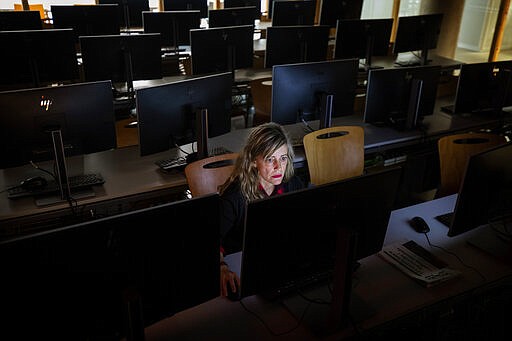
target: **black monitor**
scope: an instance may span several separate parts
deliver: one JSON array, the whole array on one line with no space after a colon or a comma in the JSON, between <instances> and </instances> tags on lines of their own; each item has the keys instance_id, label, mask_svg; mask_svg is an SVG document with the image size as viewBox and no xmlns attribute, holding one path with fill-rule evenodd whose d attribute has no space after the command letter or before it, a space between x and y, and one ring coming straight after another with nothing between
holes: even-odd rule
<instances>
[{"instance_id":1,"label":"black monitor","mask_svg":"<svg viewBox=\"0 0 512 341\"><path fill-rule=\"evenodd\" d=\"M275 27L271 26L267 28L267 36L264 68L270 68L275 65L284 64L323 61L327 60L329 35L330 28L328 26L310 25L305 25L301 26L281 26Z\"/></svg>"},{"instance_id":2,"label":"black monitor","mask_svg":"<svg viewBox=\"0 0 512 341\"><path fill-rule=\"evenodd\" d=\"M412 16L403 16L398 18L397 30L394 44L393 45L393 53L396 54L404 52L412 52L414 57L401 60L397 58L396 64L403 66L424 65L428 65L428 50L437 48L438 39L440 34L443 15L441 12L434 14L428 14Z\"/></svg>"},{"instance_id":3,"label":"black monitor","mask_svg":"<svg viewBox=\"0 0 512 341\"><path fill-rule=\"evenodd\" d=\"M118 22L120 26L129 29L135 27L142 27L142 12L146 11L150 11L149 2L148 0L97 0L98 4L118 4Z\"/></svg>"},{"instance_id":4,"label":"black monitor","mask_svg":"<svg viewBox=\"0 0 512 341\"><path fill-rule=\"evenodd\" d=\"M0 242L0 261L4 280L1 293L1 310L4 321L0 338L8 339L15 335L21 339L78 340L144 340L143 328L160 320L219 296L219 207L217 194L182 200L68 226L27 236Z\"/></svg>"},{"instance_id":5,"label":"black monitor","mask_svg":"<svg viewBox=\"0 0 512 341\"><path fill-rule=\"evenodd\" d=\"M116 147L115 119L111 86L110 80L101 82L81 83L51 87L47 87L0 92L0 143L2 147L2 157L0 161L0 168L6 168L24 165L30 162L53 160L52 150L53 146L50 134L52 130L61 130L65 148L66 155L80 155L112 149Z\"/></svg>"},{"instance_id":6,"label":"black monitor","mask_svg":"<svg viewBox=\"0 0 512 341\"><path fill-rule=\"evenodd\" d=\"M85 81L111 80L113 84L121 82L126 82L128 95L133 93L133 80L141 80L160 79L163 77L161 51L161 42L159 33L143 33L141 34L119 35L83 36L80 37L80 45L83 67L83 77Z\"/></svg>"},{"instance_id":7,"label":"black monitor","mask_svg":"<svg viewBox=\"0 0 512 341\"><path fill-rule=\"evenodd\" d=\"M256 20L260 20L261 18L261 1L259 0L224 0L224 8L241 7L255 7L254 19Z\"/></svg>"},{"instance_id":8,"label":"black monitor","mask_svg":"<svg viewBox=\"0 0 512 341\"><path fill-rule=\"evenodd\" d=\"M271 121L281 124L291 124L302 121L319 120L325 123L324 119L327 113L328 118L346 115L353 114L358 72L358 58L342 60L332 60L320 62L301 63L277 65L272 68L272 76ZM326 112L325 101L330 94L334 98L330 112Z\"/></svg>"},{"instance_id":9,"label":"black monitor","mask_svg":"<svg viewBox=\"0 0 512 341\"><path fill-rule=\"evenodd\" d=\"M250 25L254 26L255 22L254 15L256 9L253 5L252 7L237 7L225 8L221 9L209 10L208 15L208 20L209 28L232 26Z\"/></svg>"},{"instance_id":10,"label":"black monitor","mask_svg":"<svg viewBox=\"0 0 512 341\"><path fill-rule=\"evenodd\" d=\"M332 291L325 301L336 302L347 300L336 318L337 322L345 322L349 314L348 307L351 289L350 278L358 260L374 254L382 249L390 215L395 206L396 195L399 185L401 172L399 167L369 174L254 201L248 203L246 209L243 250L240 276L241 280L240 293L242 298L255 294L259 294L270 299L286 299L287 295L301 293L310 278L319 278L322 284L335 282L331 287ZM353 253L346 249L337 248L337 234L343 230L348 230L355 234L355 243ZM286 223L275 223L267 221L269 211L279 212L286 219ZM336 281L345 282L348 284L342 292L337 292ZM336 272L335 265L345 265L342 273Z\"/></svg>"},{"instance_id":11,"label":"black monitor","mask_svg":"<svg viewBox=\"0 0 512 341\"><path fill-rule=\"evenodd\" d=\"M74 35L72 29L43 29L39 30L5 31L0 32L0 45L4 47L0 55L0 90L7 90L45 86L53 84L71 83L80 81L79 68Z\"/></svg>"},{"instance_id":12,"label":"black monitor","mask_svg":"<svg viewBox=\"0 0 512 341\"><path fill-rule=\"evenodd\" d=\"M167 49L167 48L174 49L179 48L179 46L190 45L190 29L199 29L201 22L200 12L197 10L185 10L181 11L164 11L156 12L148 11L142 13L144 33L160 33L161 43L162 48Z\"/></svg>"},{"instance_id":13,"label":"black monitor","mask_svg":"<svg viewBox=\"0 0 512 341\"><path fill-rule=\"evenodd\" d=\"M331 28L335 28L338 20L351 19L360 19L362 11L363 4L363 0L317 0L321 2L320 4L320 10L319 23L322 25L327 25L331 27Z\"/></svg>"},{"instance_id":14,"label":"black monitor","mask_svg":"<svg viewBox=\"0 0 512 341\"><path fill-rule=\"evenodd\" d=\"M253 41L254 35L254 29L252 25L222 27L203 29L196 29L190 30L192 69L192 74L195 75L230 71L234 74L235 69L248 68L253 66L254 45Z\"/></svg>"},{"instance_id":15,"label":"black monitor","mask_svg":"<svg viewBox=\"0 0 512 341\"><path fill-rule=\"evenodd\" d=\"M486 114L498 117L502 115L502 108L512 106L512 60L507 61L501 61L461 64L459 72L458 80L454 104L451 106L443 107L442 110L451 114L471 115L474 114Z\"/></svg>"},{"instance_id":16,"label":"black monitor","mask_svg":"<svg viewBox=\"0 0 512 341\"><path fill-rule=\"evenodd\" d=\"M78 44L79 36L104 35L120 34L120 25L118 19L118 5L107 4L109 5L51 5L51 11L52 15L53 27L62 29L67 28L72 28L75 34L75 39Z\"/></svg>"},{"instance_id":17,"label":"black monitor","mask_svg":"<svg viewBox=\"0 0 512 341\"><path fill-rule=\"evenodd\" d=\"M374 69L369 70L364 115L364 122L379 126L389 126L399 130L424 129L422 121L425 116L432 115L437 97L437 90L441 69L440 65L426 65L413 67Z\"/></svg>"},{"instance_id":18,"label":"black monitor","mask_svg":"<svg viewBox=\"0 0 512 341\"><path fill-rule=\"evenodd\" d=\"M386 56L389 54L391 34L393 18L385 18L383 19L354 19L338 20L336 28L336 33L334 55L334 59L353 58L364 59L363 68L366 70L373 67L371 61L373 56Z\"/></svg>"},{"instance_id":19,"label":"black monitor","mask_svg":"<svg viewBox=\"0 0 512 341\"><path fill-rule=\"evenodd\" d=\"M305 25L314 25L316 10L316 0L276 0L271 4L273 5L271 22L272 26L282 26Z\"/></svg>"},{"instance_id":20,"label":"black monitor","mask_svg":"<svg viewBox=\"0 0 512 341\"><path fill-rule=\"evenodd\" d=\"M174 148L197 141L202 135L197 129L197 117L202 109L207 109L207 125L208 137L214 137L229 132L231 128L231 97L233 81L231 73L222 73L190 78L162 85L140 89L136 89L136 108L138 117L139 143L141 156L162 152Z\"/></svg>"},{"instance_id":21,"label":"black monitor","mask_svg":"<svg viewBox=\"0 0 512 341\"><path fill-rule=\"evenodd\" d=\"M167 11L190 10L199 10L201 18L208 18L208 0L163 0L163 10Z\"/></svg>"},{"instance_id":22,"label":"black monitor","mask_svg":"<svg viewBox=\"0 0 512 341\"><path fill-rule=\"evenodd\" d=\"M22 11L0 10L0 31L23 30L37 30L42 29L42 23L39 11L29 10L31 11Z\"/></svg>"}]
</instances>

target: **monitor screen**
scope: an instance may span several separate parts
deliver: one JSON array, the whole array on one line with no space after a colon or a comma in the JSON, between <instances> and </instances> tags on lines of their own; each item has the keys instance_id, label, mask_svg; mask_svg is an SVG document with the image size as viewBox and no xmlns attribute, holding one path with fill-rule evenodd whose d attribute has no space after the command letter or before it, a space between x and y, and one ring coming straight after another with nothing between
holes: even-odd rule
<instances>
[{"instance_id":1,"label":"monitor screen","mask_svg":"<svg viewBox=\"0 0 512 341\"><path fill-rule=\"evenodd\" d=\"M142 13L143 21L143 27L144 33L160 33L161 42L161 46L165 48L174 48L183 45L190 45L190 29L199 29L201 22L200 12L196 10L182 11L164 11L156 12L146 11Z\"/></svg>"},{"instance_id":2,"label":"monitor screen","mask_svg":"<svg viewBox=\"0 0 512 341\"><path fill-rule=\"evenodd\" d=\"M383 19L365 19L341 20L337 21L334 54L334 59L353 58L365 59L364 66L366 70L372 67L371 62L372 56L386 56L389 54L391 34L393 19L389 18Z\"/></svg>"},{"instance_id":3,"label":"monitor screen","mask_svg":"<svg viewBox=\"0 0 512 341\"><path fill-rule=\"evenodd\" d=\"M327 60L329 35L329 26L307 25L303 26L281 26L275 27L271 26L267 28L267 36L265 58L265 68L270 68L275 65L284 64L323 61Z\"/></svg>"},{"instance_id":4,"label":"monitor screen","mask_svg":"<svg viewBox=\"0 0 512 341\"><path fill-rule=\"evenodd\" d=\"M305 25L314 25L314 21L316 12L316 0L275 0L272 4L273 8L271 22L272 26L282 26Z\"/></svg>"},{"instance_id":5,"label":"monitor screen","mask_svg":"<svg viewBox=\"0 0 512 341\"><path fill-rule=\"evenodd\" d=\"M51 5L51 10L54 28L72 28L75 34L75 39L78 44L79 36L104 35L120 34L120 25L118 21L118 6L110 4L108 5Z\"/></svg>"},{"instance_id":6,"label":"monitor screen","mask_svg":"<svg viewBox=\"0 0 512 341\"><path fill-rule=\"evenodd\" d=\"M190 30L192 69L192 74L195 75L229 71L234 72L234 70L244 68L249 68L253 66L254 43L253 44L254 33L254 29L253 25L223 27L204 29L196 29Z\"/></svg>"},{"instance_id":7,"label":"monitor screen","mask_svg":"<svg viewBox=\"0 0 512 341\"><path fill-rule=\"evenodd\" d=\"M71 83L80 81L79 67L77 58L77 54L73 31L72 29L45 29L39 30L5 31L0 32L0 45L5 47L0 54L0 90L9 90L45 86L54 84Z\"/></svg>"},{"instance_id":8,"label":"monitor screen","mask_svg":"<svg viewBox=\"0 0 512 341\"><path fill-rule=\"evenodd\" d=\"M76 340L142 340L144 327L184 310L219 296L219 215L217 194L168 203L127 213L105 217L49 231L0 242L0 260L3 278L0 309L5 322L0 333L3 339L8 339L15 335L21 339Z\"/></svg>"},{"instance_id":9,"label":"monitor screen","mask_svg":"<svg viewBox=\"0 0 512 341\"><path fill-rule=\"evenodd\" d=\"M342 0L317 0L320 1L320 15L319 20L321 25L327 25L332 28L336 28L337 20L352 19L360 19L362 11L363 4L363 0L350 0L346 1Z\"/></svg>"},{"instance_id":10,"label":"monitor screen","mask_svg":"<svg viewBox=\"0 0 512 341\"><path fill-rule=\"evenodd\" d=\"M397 61L397 63L404 66L419 65L427 65L429 61L428 58L428 50L436 48L441 29L441 25L443 17L441 12L436 14L430 14L411 16L407 16L399 17L395 40L393 47L393 53L396 54L403 52L413 52L420 51L420 54L415 56L411 59L406 59L402 61Z\"/></svg>"},{"instance_id":11,"label":"monitor screen","mask_svg":"<svg viewBox=\"0 0 512 341\"><path fill-rule=\"evenodd\" d=\"M411 67L376 69L369 69L364 116L364 122L380 126L389 126L401 130L423 128L422 123L423 116L433 115L435 102L437 97L437 90L441 69L439 65L427 65Z\"/></svg>"},{"instance_id":12,"label":"monitor screen","mask_svg":"<svg viewBox=\"0 0 512 341\"><path fill-rule=\"evenodd\" d=\"M231 99L233 80L230 72L190 78L162 85L140 89L136 89L136 108L138 120L140 152L142 156L165 151L186 144L197 141L196 130L196 118L198 110L206 108L208 113L208 137L214 137L229 132L231 128Z\"/></svg>"},{"instance_id":13,"label":"monitor screen","mask_svg":"<svg viewBox=\"0 0 512 341\"><path fill-rule=\"evenodd\" d=\"M259 0L224 0L224 8L241 7L255 7L254 19L259 20L261 19L261 1Z\"/></svg>"},{"instance_id":14,"label":"monitor screen","mask_svg":"<svg viewBox=\"0 0 512 341\"><path fill-rule=\"evenodd\" d=\"M23 30L37 30L42 29L42 23L39 11L32 10L28 11L12 11L0 10L0 31Z\"/></svg>"},{"instance_id":15,"label":"monitor screen","mask_svg":"<svg viewBox=\"0 0 512 341\"><path fill-rule=\"evenodd\" d=\"M149 2L148 0L97 0L98 4L118 4L118 22L121 27L131 28L132 27L142 27L142 11L150 11Z\"/></svg>"},{"instance_id":16,"label":"monitor screen","mask_svg":"<svg viewBox=\"0 0 512 341\"><path fill-rule=\"evenodd\" d=\"M331 117L353 114L358 72L358 59L342 59L319 62L301 63L277 65L273 67L272 74L271 121L283 124L291 124L302 121L319 120L322 116L323 100L326 95L333 95L333 104Z\"/></svg>"},{"instance_id":17,"label":"monitor screen","mask_svg":"<svg viewBox=\"0 0 512 341\"><path fill-rule=\"evenodd\" d=\"M113 99L110 80L101 82L81 83L49 87L0 92L0 143L2 147L3 154L0 160L0 168L5 168L25 165L32 162L53 160L53 146L50 131L61 129L66 155L80 155L112 149L116 147L115 117L113 103Z\"/></svg>"},{"instance_id":18,"label":"monitor screen","mask_svg":"<svg viewBox=\"0 0 512 341\"><path fill-rule=\"evenodd\" d=\"M191 10L199 10L201 18L208 18L208 0L163 0L163 10L168 11Z\"/></svg>"},{"instance_id":19,"label":"monitor screen","mask_svg":"<svg viewBox=\"0 0 512 341\"><path fill-rule=\"evenodd\" d=\"M251 7L235 7L212 10L209 10L208 15L208 23L210 28L232 26L251 25L255 24L254 14L257 9L253 6Z\"/></svg>"}]
</instances>

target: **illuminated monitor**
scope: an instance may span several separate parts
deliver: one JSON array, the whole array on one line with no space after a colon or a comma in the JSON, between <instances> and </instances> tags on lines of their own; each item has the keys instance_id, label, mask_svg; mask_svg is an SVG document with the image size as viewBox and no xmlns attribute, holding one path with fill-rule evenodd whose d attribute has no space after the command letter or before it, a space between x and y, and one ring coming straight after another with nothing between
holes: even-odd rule
<instances>
[{"instance_id":1,"label":"illuminated monitor","mask_svg":"<svg viewBox=\"0 0 512 341\"><path fill-rule=\"evenodd\" d=\"M272 68L272 76L271 121L281 124L291 124L303 121L320 120L325 113L324 99L328 95L333 95L333 105L329 117L335 117L353 114L358 72L358 58L342 60L332 60L320 62L301 63L277 65Z\"/></svg>"},{"instance_id":2,"label":"illuminated monitor","mask_svg":"<svg viewBox=\"0 0 512 341\"><path fill-rule=\"evenodd\" d=\"M316 0L275 0L272 4L273 8L271 22L272 26L282 26L305 25L314 25L314 22L316 10Z\"/></svg>"},{"instance_id":3,"label":"illuminated monitor","mask_svg":"<svg viewBox=\"0 0 512 341\"><path fill-rule=\"evenodd\" d=\"M61 130L66 156L86 154L113 149L116 145L115 117L113 103L113 99L110 80L101 82L79 83L75 84L0 92L0 142L3 152L0 161L0 168L5 168L25 165L32 162L53 160L53 146L50 132L57 129Z\"/></svg>"},{"instance_id":4,"label":"illuminated monitor","mask_svg":"<svg viewBox=\"0 0 512 341\"><path fill-rule=\"evenodd\" d=\"M253 5L253 7L235 7L212 10L209 10L208 14L208 18L209 28L232 26L250 25L254 26L255 22L254 15L256 9Z\"/></svg>"},{"instance_id":5,"label":"illuminated monitor","mask_svg":"<svg viewBox=\"0 0 512 341\"><path fill-rule=\"evenodd\" d=\"M79 70L75 40L72 29L46 29L42 30L0 31L0 45L4 47L0 56L0 90L9 90L38 87L56 84L71 83L80 81Z\"/></svg>"},{"instance_id":6,"label":"illuminated monitor","mask_svg":"<svg viewBox=\"0 0 512 341\"><path fill-rule=\"evenodd\" d=\"M361 17L363 2L363 0L317 0L320 1L320 12L319 23L322 25L327 25L332 28L335 28L338 20L353 19L360 19Z\"/></svg>"},{"instance_id":7,"label":"illuminated monitor","mask_svg":"<svg viewBox=\"0 0 512 341\"><path fill-rule=\"evenodd\" d=\"M327 60L329 35L329 26L309 25L301 25L299 26L281 26L275 27L271 26L267 28L267 36L264 68L270 68L275 65L284 64L323 61Z\"/></svg>"},{"instance_id":8,"label":"illuminated monitor","mask_svg":"<svg viewBox=\"0 0 512 341\"><path fill-rule=\"evenodd\" d=\"M424 117L433 114L441 70L441 65L425 65L399 68L369 69L364 116L364 122L379 126L389 126L399 130L423 129L422 121Z\"/></svg>"},{"instance_id":9,"label":"illuminated monitor","mask_svg":"<svg viewBox=\"0 0 512 341\"><path fill-rule=\"evenodd\" d=\"M144 340L143 328L177 313L219 296L219 215L218 194L173 202L120 214L104 217L39 233L0 242L0 261L4 278L10 279L2 284L1 303L0 309L5 323L0 332L1 338L8 339L14 334L21 339L76 340ZM165 224L157 223L155 219L168 222Z\"/></svg>"},{"instance_id":10,"label":"illuminated monitor","mask_svg":"<svg viewBox=\"0 0 512 341\"><path fill-rule=\"evenodd\" d=\"M411 16L403 16L398 18L397 30L394 44L393 45L393 53L396 54L404 52L411 52L414 54L413 58L405 59L401 61L398 57L396 63L403 66L424 65L428 65L428 50L437 48L438 39L441 31L441 27L443 16L442 12L437 14L430 14Z\"/></svg>"},{"instance_id":11,"label":"illuminated monitor","mask_svg":"<svg viewBox=\"0 0 512 341\"><path fill-rule=\"evenodd\" d=\"M231 130L231 99L233 80L229 72L190 78L162 85L144 88L136 90L136 108L138 120L140 155L143 156L164 151L197 141L196 122L197 113L202 109L207 109L208 115L208 137L213 137L227 133Z\"/></svg>"},{"instance_id":12,"label":"illuminated monitor","mask_svg":"<svg viewBox=\"0 0 512 341\"><path fill-rule=\"evenodd\" d=\"M201 18L208 18L208 0L163 0L163 4L164 8L162 8L166 11L191 10L199 10Z\"/></svg>"},{"instance_id":13,"label":"illuminated monitor","mask_svg":"<svg viewBox=\"0 0 512 341\"><path fill-rule=\"evenodd\" d=\"M28 11L8 11L0 10L0 31L23 30L37 30L42 29L42 23L39 11L32 10Z\"/></svg>"},{"instance_id":14,"label":"illuminated monitor","mask_svg":"<svg viewBox=\"0 0 512 341\"><path fill-rule=\"evenodd\" d=\"M177 11L143 12L143 27L144 33L160 33L161 45L164 48L175 48L184 45L190 45L190 35L189 31L192 29L199 29L201 22L200 12L197 10L185 10L181 11Z\"/></svg>"},{"instance_id":15,"label":"illuminated monitor","mask_svg":"<svg viewBox=\"0 0 512 341\"><path fill-rule=\"evenodd\" d=\"M134 27L142 27L142 12L146 11L150 11L149 2L148 0L97 0L99 4L118 4L118 22L121 27L129 28Z\"/></svg>"},{"instance_id":16,"label":"illuminated monitor","mask_svg":"<svg viewBox=\"0 0 512 341\"><path fill-rule=\"evenodd\" d=\"M224 0L224 8L241 7L255 7L254 19L259 20L261 19L261 1L259 0Z\"/></svg>"}]
</instances>

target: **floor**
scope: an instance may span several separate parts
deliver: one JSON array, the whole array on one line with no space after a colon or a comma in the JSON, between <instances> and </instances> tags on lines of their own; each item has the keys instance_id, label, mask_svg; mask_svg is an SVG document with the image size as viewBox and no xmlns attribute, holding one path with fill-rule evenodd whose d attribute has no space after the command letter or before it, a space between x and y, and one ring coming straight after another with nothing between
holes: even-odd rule
<instances>
[{"instance_id":1,"label":"floor","mask_svg":"<svg viewBox=\"0 0 512 341\"><path fill-rule=\"evenodd\" d=\"M488 60L489 52L476 52L461 48L457 48L455 54L454 59L466 63L487 62ZM500 51L498 58L498 60L512 60L512 50L508 49L510 50L506 50Z\"/></svg>"}]
</instances>

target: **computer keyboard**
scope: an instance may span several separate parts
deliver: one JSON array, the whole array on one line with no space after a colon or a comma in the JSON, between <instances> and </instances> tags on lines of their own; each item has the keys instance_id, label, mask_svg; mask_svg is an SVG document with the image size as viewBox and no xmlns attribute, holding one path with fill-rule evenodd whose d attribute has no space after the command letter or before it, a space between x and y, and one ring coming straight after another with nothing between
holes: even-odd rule
<instances>
[{"instance_id":1,"label":"computer keyboard","mask_svg":"<svg viewBox=\"0 0 512 341\"><path fill-rule=\"evenodd\" d=\"M178 158L173 158L158 160L154 163L162 170L167 171L174 169L180 169L184 168L187 164L186 157L176 157ZM209 156L214 156L232 153L231 151L226 148L222 146L216 146L209 149Z\"/></svg>"},{"instance_id":2,"label":"computer keyboard","mask_svg":"<svg viewBox=\"0 0 512 341\"><path fill-rule=\"evenodd\" d=\"M31 190L18 186L8 189L8 198L12 199L17 198L31 196L35 196L58 193L60 192L60 188L55 180L48 180L47 185L42 188L33 189ZM90 174L84 174L72 176L68 177L71 192L76 191L82 189L89 188L95 185L102 185L105 181L102 176L98 173L92 173Z\"/></svg>"},{"instance_id":3,"label":"computer keyboard","mask_svg":"<svg viewBox=\"0 0 512 341\"><path fill-rule=\"evenodd\" d=\"M451 226L451 222L453 218L453 212L447 212L449 213L442 214L435 217L435 219L439 221L445 225L445 226L449 227Z\"/></svg>"},{"instance_id":4,"label":"computer keyboard","mask_svg":"<svg viewBox=\"0 0 512 341\"><path fill-rule=\"evenodd\" d=\"M275 300L280 299L290 294L294 294L300 291L313 287L317 285L321 285L327 283L332 277L332 272L324 270L309 274L308 276L290 281L276 288L274 288L263 294L265 298L271 300Z\"/></svg>"}]
</instances>

